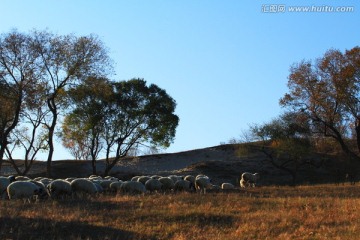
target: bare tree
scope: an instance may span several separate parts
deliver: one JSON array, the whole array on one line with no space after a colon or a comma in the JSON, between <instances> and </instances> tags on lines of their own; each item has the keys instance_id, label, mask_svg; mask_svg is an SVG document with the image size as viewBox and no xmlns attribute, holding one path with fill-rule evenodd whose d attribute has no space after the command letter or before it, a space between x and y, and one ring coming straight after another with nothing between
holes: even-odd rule
<instances>
[{"instance_id":1,"label":"bare tree","mask_svg":"<svg viewBox=\"0 0 360 240\"><path fill-rule=\"evenodd\" d=\"M31 39L28 35L20 33L14 30L6 34L0 35L0 85L1 89L0 94L0 171L4 156L4 155L10 141L10 136L19 123L21 114L25 111L25 102L30 97L39 77L37 69L38 66L36 60L38 56L37 54L31 51Z\"/></svg>"},{"instance_id":2,"label":"bare tree","mask_svg":"<svg viewBox=\"0 0 360 240\"><path fill-rule=\"evenodd\" d=\"M54 139L55 129L62 108L66 102L65 94L68 87L78 84L84 80L88 76L102 76L107 74L111 64L105 48L100 40L94 35L78 37L72 35L58 36L48 32L38 32L34 31L32 35L33 50L39 57L36 59L38 68L37 71L41 72L41 80L46 87L47 105L51 115L46 125L48 132L48 137L49 151L47 161L47 174L51 177L51 165L54 148Z\"/></svg>"}]
</instances>

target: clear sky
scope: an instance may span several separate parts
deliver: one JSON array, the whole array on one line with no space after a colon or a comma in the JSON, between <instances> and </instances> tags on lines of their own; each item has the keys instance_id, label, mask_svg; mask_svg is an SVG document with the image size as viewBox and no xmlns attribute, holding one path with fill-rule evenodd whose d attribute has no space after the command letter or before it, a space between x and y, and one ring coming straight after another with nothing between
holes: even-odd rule
<instances>
[{"instance_id":1,"label":"clear sky","mask_svg":"<svg viewBox=\"0 0 360 240\"><path fill-rule=\"evenodd\" d=\"M279 100L287 90L287 79L290 65L305 59L312 59L322 56L326 50L333 48L343 51L360 45L360 0L286 0L280 1L270 0L102 0L1 0L0 33L5 33L15 28L24 33L34 29L50 31L59 34L73 33L79 36L96 33L109 49L109 53L115 64L116 75L110 78L116 80L125 80L135 77L143 78L149 83L154 83L168 92L177 102L176 113L180 118L175 141L165 152L175 152L217 145L241 134L250 124L267 122L280 114ZM53 159L68 159L72 156L57 145ZM311 12L292 12L292 6L303 7L311 7ZM336 12L338 7L354 7L351 12Z\"/></svg>"}]
</instances>

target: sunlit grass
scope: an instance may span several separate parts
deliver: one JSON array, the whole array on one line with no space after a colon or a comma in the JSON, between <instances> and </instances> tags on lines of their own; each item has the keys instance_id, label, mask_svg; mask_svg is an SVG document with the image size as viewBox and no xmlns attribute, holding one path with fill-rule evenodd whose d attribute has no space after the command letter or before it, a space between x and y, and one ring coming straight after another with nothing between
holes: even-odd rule
<instances>
[{"instance_id":1,"label":"sunlit grass","mask_svg":"<svg viewBox=\"0 0 360 240\"><path fill-rule=\"evenodd\" d=\"M220 239L357 239L360 234L360 191L357 186L318 185L318 186L282 187L265 187L226 193L209 193L205 195L183 193L163 195L157 194L138 196L107 195L81 200L68 199L59 201L49 200L32 203L4 200L0 201L0 239Z\"/></svg>"}]
</instances>

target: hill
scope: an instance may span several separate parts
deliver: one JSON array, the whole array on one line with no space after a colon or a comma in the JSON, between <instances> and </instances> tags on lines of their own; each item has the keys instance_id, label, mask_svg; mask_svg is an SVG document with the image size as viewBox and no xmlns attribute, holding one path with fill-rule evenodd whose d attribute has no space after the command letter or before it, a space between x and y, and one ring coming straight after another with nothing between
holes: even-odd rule
<instances>
[{"instance_id":1,"label":"hill","mask_svg":"<svg viewBox=\"0 0 360 240\"><path fill-rule=\"evenodd\" d=\"M286 185L291 184L292 179L289 174L274 167L263 153L258 150L253 150L244 154L239 155L239 144L228 144L176 153L168 153L124 158L111 170L111 175L123 179L128 179L136 175L164 175L177 174L181 175L192 174L205 174L211 177L214 184L219 184L223 182L230 182L238 186L240 176L242 172L257 172L261 174L260 185ZM335 166L334 161L329 161L320 168L310 167L299 169L297 184L330 183L339 181L339 174L344 175ZM54 178L79 177L86 177L92 174L91 161L62 160L52 162ZM46 163L41 161L35 161L29 175L34 176L46 176ZM8 163L4 163L2 171L2 175L16 174ZM105 164L104 160L97 160L97 169L99 174L104 171ZM21 161L17 162L20 166Z\"/></svg>"}]
</instances>

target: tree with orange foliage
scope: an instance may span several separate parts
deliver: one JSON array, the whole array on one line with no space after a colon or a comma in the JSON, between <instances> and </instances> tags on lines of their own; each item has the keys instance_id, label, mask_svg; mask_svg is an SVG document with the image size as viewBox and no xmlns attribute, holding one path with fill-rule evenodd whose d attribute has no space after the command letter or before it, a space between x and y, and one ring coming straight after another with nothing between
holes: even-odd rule
<instances>
[{"instance_id":1,"label":"tree with orange foliage","mask_svg":"<svg viewBox=\"0 0 360 240\"><path fill-rule=\"evenodd\" d=\"M330 50L325 53L323 57L319 58L314 61L304 61L294 64L291 68L288 83L289 92L279 101L281 105L295 112L300 112L304 114L311 124L312 133L331 138L335 140L340 146L343 152L352 160L360 160L360 57L360 47L354 47L353 49L347 50L343 53L338 50Z\"/></svg>"}]
</instances>

